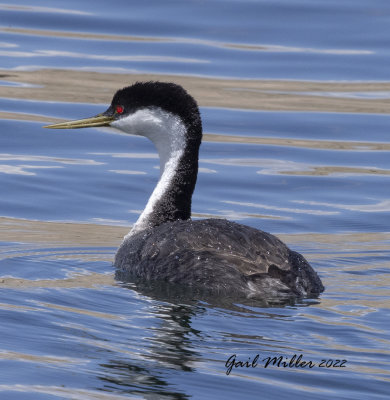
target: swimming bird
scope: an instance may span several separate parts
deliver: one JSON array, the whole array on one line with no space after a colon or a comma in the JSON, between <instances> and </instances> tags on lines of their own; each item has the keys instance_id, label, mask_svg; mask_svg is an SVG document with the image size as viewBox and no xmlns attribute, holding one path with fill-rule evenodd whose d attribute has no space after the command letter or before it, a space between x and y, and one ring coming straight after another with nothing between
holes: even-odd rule
<instances>
[{"instance_id":1,"label":"swimming bird","mask_svg":"<svg viewBox=\"0 0 390 400\"><path fill-rule=\"evenodd\" d=\"M317 295L325 289L319 277L302 255L291 250L275 236L257 229L223 219L191 220L191 201L197 178L199 149L202 137L202 123L197 102L178 84L152 81L135 83L116 92L108 109L104 112L93 117L46 126L47 128L66 129L106 126L114 127L126 133L144 136L150 139L157 149L160 160L160 178L143 211L133 227L125 237L116 254L114 264L117 269L116 277L124 281L139 279L147 281L161 281L182 285L189 288L203 288L216 295L231 294L248 297L275 298L293 298Z\"/></svg>"}]
</instances>

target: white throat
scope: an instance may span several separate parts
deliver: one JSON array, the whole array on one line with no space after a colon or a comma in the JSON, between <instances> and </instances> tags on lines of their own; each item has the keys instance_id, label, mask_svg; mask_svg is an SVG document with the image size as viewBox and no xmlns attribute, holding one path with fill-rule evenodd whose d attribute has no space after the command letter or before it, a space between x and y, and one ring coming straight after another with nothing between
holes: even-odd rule
<instances>
[{"instance_id":1,"label":"white throat","mask_svg":"<svg viewBox=\"0 0 390 400\"><path fill-rule=\"evenodd\" d=\"M180 117L156 107L147 107L125 117L112 122L111 126L130 134L144 136L150 139L156 147L160 158L160 179L148 201L144 210L130 232L125 237L125 239L142 230L148 227L148 218L152 212L156 204L162 197L169 187L176 172L180 160L184 152L186 136L186 128Z\"/></svg>"}]
</instances>

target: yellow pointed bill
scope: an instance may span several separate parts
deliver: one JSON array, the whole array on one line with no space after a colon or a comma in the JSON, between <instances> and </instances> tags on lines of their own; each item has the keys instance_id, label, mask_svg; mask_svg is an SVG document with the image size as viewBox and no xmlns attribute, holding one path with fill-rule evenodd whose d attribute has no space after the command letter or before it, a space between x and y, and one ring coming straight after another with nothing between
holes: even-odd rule
<instances>
[{"instance_id":1,"label":"yellow pointed bill","mask_svg":"<svg viewBox=\"0 0 390 400\"><path fill-rule=\"evenodd\" d=\"M106 115L100 114L93 117L77 120L70 121L44 126L44 128L59 129L74 129L91 127L108 126L110 122L114 121L114 117Z\"/></svg>"}]
</instances>

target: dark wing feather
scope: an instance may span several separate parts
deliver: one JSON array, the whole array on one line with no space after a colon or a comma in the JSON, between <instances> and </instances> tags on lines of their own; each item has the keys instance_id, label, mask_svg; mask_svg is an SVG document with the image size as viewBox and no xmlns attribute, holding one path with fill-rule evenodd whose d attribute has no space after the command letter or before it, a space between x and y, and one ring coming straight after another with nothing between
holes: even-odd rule
<instances>
[{"instance_id":1,"label":"dark wing feather","mask_svg":"<svg viewBox=\"0 0 390 400\"><path fill-rule=\"evenodd\" d=\"M247 296L301 296L319 293L324 289L318 276L305 259L299 254L292 251L277 238L271 234L243 225L219 219L193 220L168 222L152 229L138 233L123 243L116 254L115 263L118 278L127 281L136 278L147 280L159 280L191 286L197 286L220 292L238 293Z\"/></svg>"}]
</instances>

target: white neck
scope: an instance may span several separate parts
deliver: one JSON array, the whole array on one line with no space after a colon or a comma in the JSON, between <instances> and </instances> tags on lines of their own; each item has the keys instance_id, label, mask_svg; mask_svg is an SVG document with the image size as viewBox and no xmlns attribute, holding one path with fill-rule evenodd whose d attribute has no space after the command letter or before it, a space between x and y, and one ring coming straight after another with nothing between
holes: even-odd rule
<instances>
[{"instance_id":1,"label":"white neck","mask_svg":"<svg viewBox=\"0 0 390 400\"><path fill-rule=\"evenodd\" d=\"M181 119L177 116L156 107L149 108L141 109L132 114L111 123L112 126L127 133L144 136L150 139L155 145L159 154L160 162L160 178L142 213L130 232L125 237L125 239L142 230L148 228L148 219L154 209L156 204L162 197L169 187L177 170L179 162L184 152L186 135L185 137L186 128Z\"/></svg>"}]
</instances>

